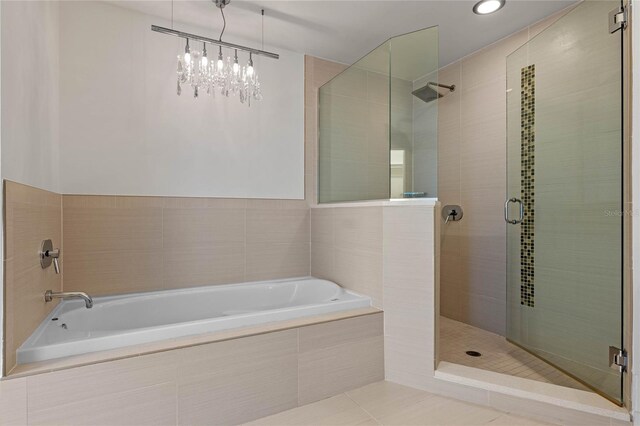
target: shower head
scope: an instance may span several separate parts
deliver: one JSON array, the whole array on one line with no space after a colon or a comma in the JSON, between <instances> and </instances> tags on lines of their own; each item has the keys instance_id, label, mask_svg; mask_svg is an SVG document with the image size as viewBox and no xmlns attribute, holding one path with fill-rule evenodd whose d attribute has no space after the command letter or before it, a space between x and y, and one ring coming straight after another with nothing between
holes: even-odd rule
<instances>
[{"instance_id":1,"label":"shower head","mask_svg":"<svg viewBox=\"0 0 640 426\"><path fill-rule=\"evenodd\" d=\"M452 92L455 90L455 85L446 85L433 82L428 82L426 85L412 92L412 94L423 101L427 103L440 98L444 96L439 91L434 88L434 86L445 88Z\"/></svg>"}]
</instances>

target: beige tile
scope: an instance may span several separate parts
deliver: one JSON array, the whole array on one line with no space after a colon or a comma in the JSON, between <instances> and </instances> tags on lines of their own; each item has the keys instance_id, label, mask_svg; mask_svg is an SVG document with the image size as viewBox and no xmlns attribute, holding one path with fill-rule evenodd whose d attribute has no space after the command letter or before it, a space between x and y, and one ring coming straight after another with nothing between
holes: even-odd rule
<instances>
[{"instance_id":1,"label":"beige tile","mask_svg":"<svg viewBox=\"0 0 640 426\"><path fill-rule=\"evenodd\" d=\"M275 426L286 425L296 426L309 425L309 426L316 425L336 426L341 425L349 426L356 425L376 425L375 420L371 417L361 408L348 397L342 394L330 398L267 417L248 423L248 425L254 426L271 425Z\"/></svg>"},{"instance_id":2,"label":"beige tile","mask_svg":"<svg viewBox=\"0 0 640 426\"><path fill-rule=\"evenodd\" d=\"M289 244L285 243L278 244L266 243L254 243L246 245L246 273L245 277L247 281L251 281L293 277L308 276L310 272L310 245L307 241L306 243L293 243Z\"/></svg>"},{"instance_id":3,"label":"beige tile","mask_svg":"<svg viewBox=\"0 0 640 426\"><path fill-rule=\"evenodd\" d=\"M162 208L69 208L65 207L63 216L64 240L65 254L74 254L91 253L95 256L97 252L104 252L124 250L134 250L153 249L162 247Z\"/></svg>"},{"instance_id":4,"label":"beige tile","mask_svg":"<svg viewBox=\"0 0 640 426\"><path fill-rule=\"evenodd\" d=\"M378 314L334 323L329 323L300 329L299 370L299 403L304 404L312 402L370 383L384 379L382 322L382 315Z\"/></svg>"},{"instance_id":5,"label":"beige tile","mask_svg":"<svg viewBox=\"0 0 640 426\"><path fill-rule=\"evenodd\" d=\"M336 209L328 208L311 208L311 243L318 243L333 244L334 238L333 216Z\"/></svg>"},{"instance_id":6,"label":"beige tile","mask_svg":"<svg viewBox=\"0 0 640 426\"><path fill-rule=\"evenodd\" d=\"M312 242L311 245L311 275L315 277L327 279L332 281L336 281L334 270L334 248L332 244Z\"/></svg>"},{"instance_id":7,"label":"beige tile","mask_svg":"<svg viewBox=\"0 0 640 426\"><path fill-rule=\"evenodd\" d=\"M320 87L338 74L345 70L348 66L343 64L317 58L312 58L313 64L313 83L315 87Z\"/></svg>"},{"instance_id":8,"label":"beige tile","mask_svg":"<svg viewBox=\"0 0 640 426\"><path fill-rule=\"evenodd\" d=\"M386 379L409 386L415 386L419 384L423 387L427 382L423 379L433 377L434 363L433 344L430 337L426 336L419 340L409 339L404 336L385 335L384 360ZM404 374L411 376L412 380L407 382L399 379ZM395 379L391 372L400 373Z\"/></svg>"},{"instance_id":9,"label":"beige tile","mask_svg":"<svg viewBox=\"0 0 640 426\"><path fill-rule=\"evenodd\" d=\"M361 294L371 297L374 306L381 308L383 305L383 256L382 252L376 252L352 250L333 248L333 275L337 283L342 286Z\"/></svg>"},{"instance_id":10,"label":"beige tile","mask_svg":"<svg viewBox=\"0 0 640 426\"><path fill-rule=\"evenodd\" d=\"M38 265L21 272L14 271L14 261L10 260L5 262L5 272L8 284L5 290L6 300L6 313L7 320L5 328L6 332L5 338L7 343L6 350L7 354L6 365L8 372L15 364L15 350L29 337L42 321L58 303L45 303L44 294L46 290L51 289L58 292L61 288L60 275L56 275L51 267L44 270Z\"/></svg>"},{"instance_id":11,"label":"beige tile","mask_svg":"<svg viewBox=\"0 0 640 426\"><path fill-rule=\"evenodd\" d=\"M434 207L406 206L398 207L392 206L384 208L384 229L385 240L390 240L394 239L401 240L414 240L433 241L434 231Z\"/></svg>"},{"instance_id":12,"label":"beige tile","mask_svg":"<svg viewBox=\"0 0 640 426\"><path fill-rule=\"evenodd\" d=\"M550 423L546 423L531 419L523 417L516 416L508 414L504 414L489 423L489 425L496 426L539 426L550 425Z\"/></svg>"},{"instance_id":13,"label":"beige tile","mask_svg":"<svg viewBox=\"0 0 640 426\"><path fill-rule=\"evenodd\" d=\"M333 221L334 225L334 242L337 248L352 250L358 250L372 252L380 252L382 247L382 207L356 207L352 208L335 208Z\"/></svg>"},{"instance_id":14,"label":"beige tile","mask_svg":"<svg viewBox=\"0 0 640 426\"><path fill-rule=\"evenodd\" d=\"M490 119L500 118L505 116L505 105L506 101L505 88L505 76L486 82L480 84L469 88L465 87L461 90L461 125L467 126L472 125L480 125Z\"/></svg>"},{"instance_id":15,"label":"beige tile","mask_svg":"<svg viewBox=\"0 0 640 426\"><path fill-rule=\"evenodd\" d=\"M97 254L93 252L84 252L66 253L65 258L65 275L64 288L68 291L84 291L94 296L160 290L163 282L163 267L162 263L163 253L161 248L149 250L134 250L108 251Z\"/></svg>"},{"instance_id":16,"label":"beige tile","mask_svg":"<svg viewBox=\"0 0 640 426\"><path fill-rule=\"evenodd\" d=\"M311 352L301 353L299 357L299 403L304 404L317 401L347 390L384 379L384 368L383 337L379 336L360 340Z\"/></svg>"},{"instance_id":17,"label":"beige tile","mask_svg":"<svg viewBox=\"0 0 640 426\"><path fill-rule=\"evenodd\" d=\"M310 229L310 214L308 209L249 209L246 213L246 240L248 244L257 243L303 243L309 241Z\"/></svg>"},{"instance_id":18,"label":"beige tile","mask_svg":"<svg viewBox=\"0 0 640 426\"><path fill-rule=\"evenodd\" d=\"M149 387L108 395L60 406L56 406L45 410L29 410L29 424L40 425L53 425L58 424L86 426L91 425L129 425L133 426L144 425L176 425L176 388L175 383L165 383Z\"/></svg>"},{"instance_id":19,"label":"beige tile","mask_svg":"<svg viewBox=\"0 0 640 426\"><path fill-rule=\"evenodd\" d=\"M297 403L297 329L192 348L184 356L191 361L178 367L178 424L235 424L249 421L295 407Z\"/></svg>"},{"instance_id":20,"label":"beige tile","mask_svg":"<svg viewBox=\"0 0 640 426\"><path fill-rule=\"evenodd\" d=\"M12 259L16 262L15 266L18 271L23 271L39 264L38 254L43 239L51 239L55 247L62 249L62 217L60 205L54 206L45 204L48 193L42 191L41 204L31 203L17 203L8 199L5 207L6 215L6 225L7 229L5 259Z\"/></svg>"},{"instance_id":21,"label":"beige tile","mask_svg":"<svg viewBox=\"0 0 640 426\"><path fill-rule=\"evenodd\" d=\"M18 426L27 424L27 392L26 379L12 379L10 380L4 380L0 381L0 413L3 413L0 417L0 425L5 426L13 425Z\"/></svg>"},{"instance_id":22,"label":"beige tile","mask_svg":"<svg viewBox=\"0 0 640 426\"><path fill-rule=\"evenodd\" d=\"M232 243L238 244L245 242L245 211L241 209L186 208L188 209L164 209L162 220L162 229L163 247L167 250L191 248L207 248L213 245L222 245Z\"/></svg>"},{"instance_id":23,"label":"beige tile","mask_svg":"<svg viewBox=\"0 0 640 426\"><path fill-rule=\"evenodd\" d=\"M6 201L22 204L28 204L41 205L56 206L60 206L60 195L56 193L44 190L34 187L14 182L6 179L4 182Z\"/></svg>"},{"instance_id":24,"label":"beige tile","mask_svg":"<svg viewBox=\"0 0 640 426\"><path fill-rule=\"evenodd\" d=\"M175 380L175 367L180 351L170 351L161 353L97 364L28 377L27 381L30 411L44 411L71 404L77 404L87 400L95 400L112 395L116 395L137 389L141 389Z\"/></svg>"},{"instance_id":25,"label":"beige tile","mask_svg":"<svg viewBox=\"0 0 640 426\"><path fill-rule=\"evenodd\" d=\"M440 333L439 355L441 360L457 364L510 375L580 390L588 390L586 387L557 370L541 360L518 347L506 341L504 337L473 326L446 318L440 317L439 325ZM471 357L464 354L468 350L474 350L482 353L481 357ZM484 312L496 310L495 306L486 306ZM478 304L481 309L482 305Z\"/></svg>"},{"instance_id":26,"label":"beige tile","mask_svg":"<svg viewBox=\"0 0 640 426\"><path fill-rule=\"evenodd\" d=\"M391 411L377 418L380 423L384 425L476 425L487 424L493 420L497 419L502 413L498 411L430 394L428 398L423 399L409 406L403 408L399 411Z\"/></svg>"},{"instance_id":27,"label":"beige tile","mask_svg":"<svg viewBox=\"0 0 640 426\"><path fill-rule=\"evenodd\" d=\"M161 208L165 205L165 200L163 197L145 196L116 196L115 205L116 208Z\"/></svg>"},{"instance_id":28,"label":"beige tile","mask_svg":"<svg viewBox=\"0 0 640 426\"><path fill-rule=\"evenodd\" d=\"M491 391L489 401L491 406L508 413L516 413L542 421L566 425L591 425L595 426L600 425L610 425L610 418L604 417L568 409L564 407L561 407L530 400L497 393Z\"/></svg>"},{"instance_id":29,"label":"beige tile","mask_svg":"<svg viewBox=\"0 0 640 426\"><path fill-rule=\"evenodd\" d=\"M478 51L462 60L462 84L465 89L492 81L505 75L506 71L506 57L508 55L527 41L528 33L528 29L524 29L505 38L489 46Z\"/></svg>"},{"instance_id":30,"label":"beige tile","mask_svg":"<svg viewBox=\"0 0 640 426\"><path fill-rule=\"evenodd\" d=\"M364 339L383 335L383 314L379 313L372 315L368 315L337 322L333 322L305 327L300 330L299 341L299 350L301 353L319 350L351 342L357 339Z\"/></svg>"},{"instance_id":31,"label":"beige tile","mask_svg":"<svg viewBox=\"0 0 640 426\"><path fill-rule=\"evenodd\" d=\"M282 200L276 199L247 199L246 208L250 210L255 209L261 210L262 209L278 209L282 208Z\"/></svg>"},{"instance_id":32,"label":"beige tile","mask_svg":"<svg viewBox=\"0 0 640 426\"><path fill-rule=\"evenodd\" d=\"M213 245L209 247L174 249L163 250L162 257L163 282L162 287L166 289L223 284L244 282L245 254L245 243L228 243L220 245Z\"/></svg>"},{"instance_id":33,"label":"beige tile","mask_svg":"<svg viewBox=\"0 0 640 426\"><path fill-rule=\"evenodd\" d=\"M428 392L386 381L381 381L347 392L347 395L368 413L375 418L380 418L391 413L402 412L404 409L432 396Z\"/></svg>"},{"instance_id":34,"label":"beige tile","mask_svg":"<svg viewBox=\"0 0 640 426\"><path fill-rule=\"evenodd\" d=\"M247 204L247 200L242 198L235 199L231 198L207 198L203 197L199 198L191 197L161 197L163 201L163 207L169 209L185 209L189 208L212 209L245 209Z\"/></svg>"},{"instance_id":35,"label":"beige tile","mask_svg":"<svg viewBox=\"0 0 640 426\"><path fill-rule=\"evenodd\" d=\"M574 4L539 21L529 26L529 32L528 36L530 40L533 38L557 21L557 20L577 6Z\"/></svg>"},{"instance_id":36,"label":"beige tile","mask_svg":"<svg viewBox=\"0 0 640 426\"><path fill-rule=\"evenodd\" d=\"M63 205L63 209L72 208L116 208L116 196L104 196L82 195L62 195Z\"/></svg>"}]
</instances>

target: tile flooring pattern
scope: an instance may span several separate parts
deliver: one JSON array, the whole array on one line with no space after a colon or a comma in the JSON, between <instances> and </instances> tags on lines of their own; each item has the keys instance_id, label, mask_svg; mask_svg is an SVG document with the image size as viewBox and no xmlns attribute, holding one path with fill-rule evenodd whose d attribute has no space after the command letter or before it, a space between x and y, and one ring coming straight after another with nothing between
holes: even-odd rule
<instances>
[{"instance_id":1,"label":"tile flooring pattern","mask_svg":"<svg viewBox=\"0 0 640 426\"><path fill-rule=\"evenodd\" d=\"M440 321L440 360L491 371L577 389L589 391L585 386L520 348L510 343L502 336L441 316ZM466 354L470 349L481 353L482 357L473 357Z\"/></svg>"},{"instance_id":2,"label":"tile flooring pattern","mask_svg":"<svg viewBox=\"0 0 640 426\"><path fill-rule=\"evenodd\" d=\"M455 400L389 382L381 381L333 397L256 420L248 424L253 426L320 425L400 425L404 426L417 425L494 425L505 426L544 425L544 423L508 414L497 410Z\"/></svg>"}]
</instances>

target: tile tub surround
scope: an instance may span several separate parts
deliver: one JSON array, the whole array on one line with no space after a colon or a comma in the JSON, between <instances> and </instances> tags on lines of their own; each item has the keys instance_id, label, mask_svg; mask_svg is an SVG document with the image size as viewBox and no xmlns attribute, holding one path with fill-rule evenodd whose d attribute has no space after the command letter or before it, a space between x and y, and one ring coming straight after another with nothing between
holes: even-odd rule
<instances>
[{"instance_id":1,"label":"tile tub surround","mask_svg":"<svg viewBox=\"0 0 640 426\"><path fill-rule=\"evenodd\" d=\"M377 313L353 318L196 346L8 380L0 382L0 403L11 402L7 424L136 424L239 424L342 393L383 379L383 313Z\"/></svg>"},{"instance_id":2,"label":"tile tub surround","mask_svg":"<svg viewBox=\"0 0 640 426\"><path fill-rule=\"evenodd\" d=\"M294 277L309 275L309 210L305 200L266 200L153 197L85 196L64 195L63 200L63 221L65 245L64 291L85 291L92 295L103 295Z\"/></svg>"},{"instance_id":3,"label":"tile tub surround","mask_svg":"<svg viewBox=\"0 0 640 426\"><path fill-rule=\"evenodd\" d=\"M56 275L53 266L45 269L41 268L38 255L42 239L51 239L55 247L60 248L64 256L62 236L62 197L58 194L9 181L4 181L5 236L4 265L5 299L4 358L5 372L11 371L16 363L15 353L17 349L57 304L57 302L45 303L43 296L46 290L60 291L62 287L62 275Z\"/></svg>"}]
</instances>

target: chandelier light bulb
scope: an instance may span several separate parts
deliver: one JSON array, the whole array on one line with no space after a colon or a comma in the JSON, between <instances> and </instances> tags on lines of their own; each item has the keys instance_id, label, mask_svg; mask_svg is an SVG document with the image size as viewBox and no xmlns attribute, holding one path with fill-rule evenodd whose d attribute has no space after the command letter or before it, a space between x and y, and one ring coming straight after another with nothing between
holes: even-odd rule
<instances>
[{"instance_id":1,"label":"chandelier light bulb","mask_svg":"<svg viewBox=\"0 0 640 426\"><path fill-rule=\"evenodd\" d=\"M185 65L188 67L190 65L191 59L190 48L189 43L189 39L186 39L185 53L184 56Z\"/></svg>"},{"instance_id":2,"label":"chandelier light bulb","mask_svg":"<svg viewBox=\"0 0 640 426\"><path fill-rule=\"evenodd\" d=\"M208 64L208 60L206 48L206 43L203 43L203 52L201 60L201 64L202 68L206 68Z\"/></svg>"},{"instance_id":3,"label":"chandelier light bulb","mask_svg":"<svg viewBox=\"0 0 640 426\"><path fill-rule=\"evenodd\" d=\"M238 74L239 70L239 65L238 61L237 50L235 52L235 56L234 60L233 69L234 74Z\"/></svg>"},{"instance_id":4,"label":"chandelier light bulb","mask_svg":"<svg viewBox=\"0 0 640 426\"><path fill-rule=\"evenodd\" d=\"M219 53L217 63L217 67L218 71L222 71L224 64L222 51L222 47L219 48Z\"/></svg>"},{"instance_id":5,"label":"chandelier light bulb","mask_svg":"<svg viewBox=\"0 0 640 426\"><path fill-rule=\"evenodd\" d=\"M252 53L250 53L248 65L246 70L247 76L252 77L254 73L254 70L252 57Z\"/></svg>"}]
</instances>

